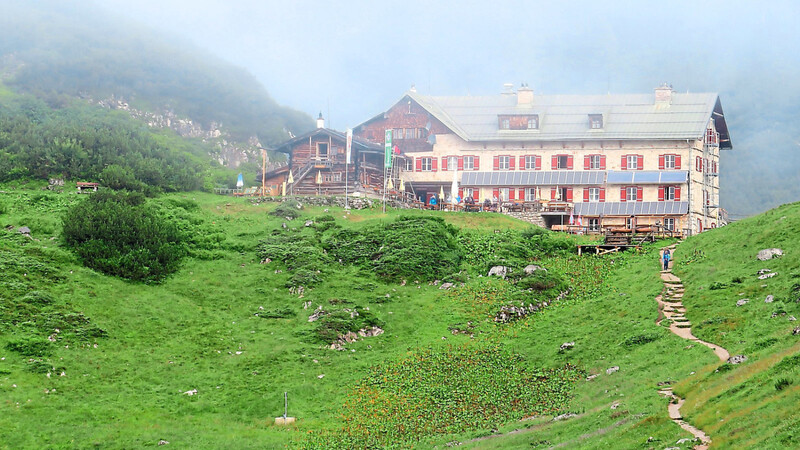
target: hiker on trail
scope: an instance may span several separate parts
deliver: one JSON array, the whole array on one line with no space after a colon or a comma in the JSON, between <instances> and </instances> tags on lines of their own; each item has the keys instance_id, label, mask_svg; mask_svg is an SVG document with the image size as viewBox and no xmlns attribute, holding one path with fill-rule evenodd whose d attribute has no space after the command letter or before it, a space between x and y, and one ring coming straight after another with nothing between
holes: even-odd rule
<instances>
[{"instance_id":1,"label":"hiker on trail","mask_svg":"<svg viewBox=\"0 0 800 450\"><path fill-rule=\"evenodd\" d=\"M663 253L663 270L666 271L669 269L669 264L671 257L670 251L666 248Z\"/></svg>"}]
</instances>

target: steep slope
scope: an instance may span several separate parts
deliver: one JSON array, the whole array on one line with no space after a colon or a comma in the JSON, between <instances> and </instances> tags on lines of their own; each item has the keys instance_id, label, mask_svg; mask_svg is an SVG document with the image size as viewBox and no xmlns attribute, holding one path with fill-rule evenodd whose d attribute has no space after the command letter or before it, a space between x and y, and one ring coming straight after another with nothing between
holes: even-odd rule
<instances>
[{"instance_id":1,"label":"steep slope","mask_svg":"<svg viewBox=\"0 0 800 450\"><path fill-rule=\"evenodd\" d=\"M222 150L214 157L234 166L259 154L257 147L275 144L287 138L290 131L299 134L313 125L307 115L278 105L250 74L203 52L189 44L128 22L98 8L54 1L19 2L2 0L0 4L4 13L0 19L0 75L11 88L45 99L53 107L60 107L70 98L78 98L108 108L125 110L155 127L168 127L187 137L196 137L215 143ZM236 156L234 150L222 151L233 143L234 149L248 156Z\"/></svg>"}]
</instances>

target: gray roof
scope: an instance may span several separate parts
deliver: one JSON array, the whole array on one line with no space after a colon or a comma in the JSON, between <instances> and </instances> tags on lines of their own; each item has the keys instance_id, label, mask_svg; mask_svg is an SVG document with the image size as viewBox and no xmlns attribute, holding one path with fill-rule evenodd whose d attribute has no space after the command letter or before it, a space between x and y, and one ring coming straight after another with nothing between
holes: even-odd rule
<instances>
[{"instance_id":1,"label":"gray roof","mask_svg":"<svg viewBox=\"0 0 800 450\"><path fill-rule=\"evenodd\" d=\"M669 201L665 202L600 202L578 203L574 203L574 214L586 216L597 216L601 215L611 216L648 215L679 215L688 213L688 202L680 202Z\"/></svg>"},{"instance_id":2,"label":"gray roof","mask_svg":"<svg viewBox=\"0 0 800 450\"><path fill-rule=\"evenodd\" d=\"M721 148L730 148L730 140L717 93L673 93L671 105L655 105L654 94L579 95L535 95L531 105L517 106L517 95L433 97L411 92L407 96L417 102L456 134L466 141L622 140L659 139L669 140L698 139L703 136L709 122L713 117L721 134ZM526 115L539 114L539 130L499 130L498 115ZM603 114L603 130L590 129L588 114Z\"/></svg>"},{"instance_id":3,"label":"gray roof","mask_svg":"<svg viewBox=\"0 0 800 450\"><path fill-rule=\"evenodd\" d=\"M686 183L688 179L688 171L673 171L608 171L607 180L607 184L667 184Z\"/></svg>"},{"instance_id":4,"label":"gray roof","mask_svg":"<svg viewBox=\"0 0 800 450\"><path fill-rule=\"evenodd\" d=\"M605 172L601 171L493 171L482 172L464 171L461 178L461 185L468 186L531 186L554 185L600 185L604 183Z\"/></svg>"}]
</instances>

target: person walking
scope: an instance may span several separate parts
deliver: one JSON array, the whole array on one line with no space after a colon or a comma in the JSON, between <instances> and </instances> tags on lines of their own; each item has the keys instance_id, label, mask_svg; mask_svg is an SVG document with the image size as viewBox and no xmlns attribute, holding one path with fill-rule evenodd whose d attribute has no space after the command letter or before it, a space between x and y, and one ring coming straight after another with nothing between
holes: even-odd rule
<instances>
[{"instance_id":1,"label":"person walking","mask_svg":"<svg viewBox=\"0 0 800 450\"><path fill-rule=\"evenodd\" d=\"M663 263L663 271L666 271L665 272L669 270L669 265L671 258L671 254L669 249L665 249L663 252L663 257L662 255Z\"/></svg>"}]
</instances>

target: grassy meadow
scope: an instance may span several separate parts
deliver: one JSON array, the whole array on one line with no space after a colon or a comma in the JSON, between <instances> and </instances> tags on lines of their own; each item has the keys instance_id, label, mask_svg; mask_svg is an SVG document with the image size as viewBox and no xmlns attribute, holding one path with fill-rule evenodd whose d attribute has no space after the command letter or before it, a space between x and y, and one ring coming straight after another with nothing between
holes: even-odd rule
<instances>
[{"instance_id":1,"label":"grassy meadow","mask_svg":"<svg viewBox=\"0 0 800 450\"><path fill-rule=\"evenodd\" d=\"M735 276L747 277L733 296L733 310L705 294L722 295L728 288L709 290L716 245L737 246L723 239L726 230L750 230L746 222L687 240L677 248L676 270L687 285L686 304L693 324L705 323L695 334L752 357L744 364L716 374L719 363L707 348L687 343L656 324L656 297L660 291L658 244L627 254L578 257L567 250L575 244L571 237L529 231L529 225L501 215L367 209L348 213L339 208L304 207L293 221L270 214L279 204L198 193L170 194L154 199L185 224L197 246L177 272L160 283L138 283L107 276L84 267L60 239L60 216L82 196L44 191L35 186L0 186L0 448L123 448L157 446L162 439L179 448L443 448L457 441L467 448L691 448L690 436L667 418L667 400L657 394L659 382L680 382L675 391L688 399L683 414L722 443L736 421L717 424L719 411L738 402L707 396L737 386L721 379L745 383L734 396L776 411L762 426L760 442L775 445L791 433L788 407L796 391L791 372L778 374L766 360L781 364L794 350L789 319L767 319L778 302L758 314L751 310L765 306L754 294L765 290L751 283L754 254L739 260L720 254L730 267L717 266L720 284ZM448 249L470 249L457 260L458 268L438 277L377 275L387 266L358 259L381 229L408 240L402 220L418 225L448 233ZM770 266L780 274L769 282L789 314L795 314L789 301L792 252ZM378 325L384 333L342 345L343 350L329 349L331 332ZM493 319L503 306L538 304L537 312L502 324ZM486 277L487 266L506 260L512 275L506 280ZM272 423L284 410L284 391L289 395L289 415L299 418L297 424L282 428ZM735 309L736 294L749 285L750 310ZM520 269L530 262L549 269L546 275L523 276ZM391 242L384 242L377 253L400 269L405 261L391 258ZM768 436L767 429L785 424L784 436ZM313 323L308 318L320 308L328 314ZM14 231L22 225L31 228L31 239ZM774 377L792 380L777 391ZM740 314L753 314L753 331ZM786 232L783 246L791 248L791 233ZM451 290L438 289L443 281L455 284ZM298 279L309 283L298 291Z\"/></svg>"}]
</instances>

